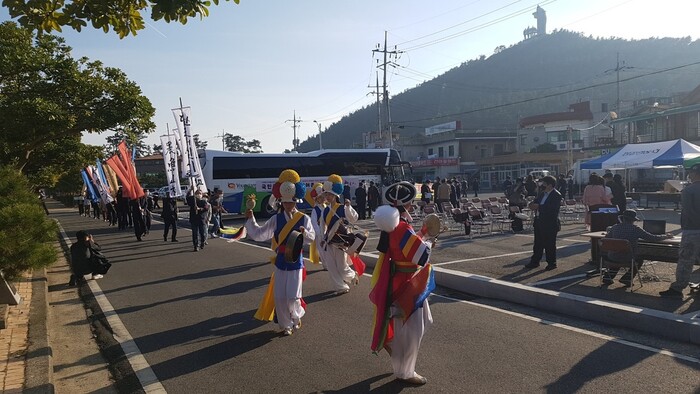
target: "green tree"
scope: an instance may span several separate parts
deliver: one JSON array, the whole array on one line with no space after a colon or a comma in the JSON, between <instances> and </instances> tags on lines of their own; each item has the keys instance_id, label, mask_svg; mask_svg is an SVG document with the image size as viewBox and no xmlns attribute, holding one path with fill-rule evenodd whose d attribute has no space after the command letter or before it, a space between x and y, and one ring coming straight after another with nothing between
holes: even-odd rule
<instances>
[{"instance_id":1,"label":"green tree","mask_svg":"<svg viewBox=\"0 0 700 394\"><path fill-rule=\"evenodd\" d=\"M98 146L87 145L80 142L80 136L68 136L47 142L38 148L32 155L32 160L25 166L24 171L33 187L46 187L69 193L77 193L82 185L82 179L79 173L81 169L90 164L95 164L96 159L103 158L102 148ZM73 178L72 182L63 184L64 188L57 187L64 177Z\"/></svg>"},{"instance_id":2,"label":"green tree","mask_svg":"<svg viewBox=\"0 0 700 394\"><path fill-rule=\"evenodd\" d=\"M202 141L199 134L196 134L192 135L193 139L196 149L205 149L207 148L208 142L206 141Z\"/></svg>"},{"instance_id":3,"label":"green tree","mask_svg":"<svg viewBox=\"0 0 700 394\"><path fill-rule=\"evenodd\" d=\"M96 29L102 29L106 34L110 28L122 38L130 34L135 35L146 26L142 14L150 8L152 20L157 21L162 19L167 22L177 21L185 25L189 19L198 16L202 18L209 15L210 0L124 0L120 1L88 0L59 1L49 0L3 0L3 6L7 7L11 17L18 18L18 22L23 26L40 33L45 32L60 31L64 25L79 31L89 23ZM214 4L218 6L219 0L212 0ZM233 0L237 5L240 0Z\"/></svg>"},{"instance_id":4,"label":"green tree","mask_svg":"<svg viewBox=\"0 0 700 394\"><path fill-rule=\"evenodd\" d=\"M531 149L531 153L548 153L555 152L557 151L557 147L553 144L549 143L543 143Z\"/></svg>"},{"instance_id":5,"label":"green tree","mask_svg":"<svg viewBox=\"0 0 700 394\"><path fill-rule=\"evenodd\" d=\"M229 133L224 133L224 143L226 150L235 152L252 153L263 153L260 141L256 139L250 141L246 141L243 137L233 135Z\"/></svg>"},{"instance_id":6,"label":"green tree","mask_svg":"<svg viewBox=\"0 0 700 394\"><path fill-rule=\"evenodd\" d=\"M32 159L32 154L51 141L58 141L67 137L80 137L83 132L98 133L107 130L122 129L129 133L140 134L152 132L156 127L151 120L155 112L149 100L141 94L140 88L119 69L106 67L99 62L91 62L86 58L75 60L70 55L71 48L67 46L62 38L49 35L44 35L34 40L30 31L19 27L14 22L5 22L0 25L0 164L10 164L23 171Z\"/></svg>"},{"instance_id":7,"label":"green tree","mask_svg":"<svg viewBox=\"0 0 700 394\"><path fill-rule=\"evenodd\" d=\"M55 241L58 229L55 221L49 219L44 212L37 195L32 191L26 178L12 167L0 167L0 270L5 278L11 281L18 279L22 273L30 269L35 269L48 266L57 260L57 252L51 242Z\"/></svg>"},{"instance_id":8,"label":"green tree","mask_svg":"<svg viewBox=\"0 0 700 394\"><path fill-rule=\"evenodd\" d=\"M130 149L136 148L136 157L144 157L152 154L152 148L145 141L145 134L133 133L135 132L130 133L124 130L118 130L112 135L105 138L107 143L104 147L105 152L107 155L111 155L115 153L119 144L123 140L125 140Z\"/></svg>"},{"instance_id":9,"label":"green tree","mask_svg":"<svg viewBox=\"0 0 700 394\"><path fill-rule=\"evenodd\" d=\"M5 22L0 25L0 108L0 164L12 164L22 171L31 163L33 153L47 144L70 137L80 137L83 132L96 133L111 129L122 129L137 135L151 132L156 128L151 119L155 112L149 100L141 94L141 89L133 82L128 80L121 70L104 66L99 62L89 62L87 58L76 60L70 56L71 48L65 44L62 38L46 35L34 40L30 31L19 27L14 22Z\"/></svg>"}]
</instances>

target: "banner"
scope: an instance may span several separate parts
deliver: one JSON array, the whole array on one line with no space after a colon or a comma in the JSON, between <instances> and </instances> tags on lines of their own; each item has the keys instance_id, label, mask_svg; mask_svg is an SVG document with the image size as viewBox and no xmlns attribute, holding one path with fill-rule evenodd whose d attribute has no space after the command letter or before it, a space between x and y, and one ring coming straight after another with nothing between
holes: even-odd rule
<instances>
[{"instance_id":1,"label":"banner","mask_svg":"<svg viewBox=\"0 0 700 394\"><path fill-rule=\"evenodd\" d=\"M88 166L88 175L91 179L95 190L104 204L110 204L113 200L112 196L109 194L105 184L103 183L98 169L94 166Z\"/></svg>"},{"instance_id":2,"label":"banner","mask_svg":"<svg viewBox=\"0 0 700 394\"><path fill-rule=\"evenodd\" d=\"M181 195L180 175L178 171L177 158L177 135L164 135L160 137L162 146L162 149L168 188L168 196L172 199Z\"/></svg>"},{"instance_id":3,"label":"banner","mask_svg":"<svg viewBox=\"0 0 700 394\"><path fill-rule=\"evenodd\" d=\"M110 193L114 198L119 190L119 186L116 174L112 168L105 163L103 163L102 166L103 172L109 185L110 189Z\"/></svg>"},{"instance_id":4,"label":"banner","mask_svg":"<svg viewBox=\"0 0 700 394\"><path fill-rule=\"evenodd\" d=\"M182 177L190 180L190 187L195 186L198 190L207 191L207 187L203 175L195 143L191 133L190 112L190 107L172 109L180 135L180 143L182 158Z\"/></svg>"},{"instance_id":5,"label":"banner","mask_svg":"<svg viewBox=\"0 0 700 394\"><path fill-rule=\"evenodd\" d=\"M183 178L190 179L190 172L189 167L190 163L185 135L185 123L189 124L190 107L185 107L181 108L172 109L178 133L177 138L177 146L179 150L181 159L180 168L182 173L181 177Z\"/></svg>"},{"instance_id":6,"label":"banner","mask_svg":"<svg viewBox=\"0 0 700 394\"><path fill-rule=\"evenodd\" d=\"M127 178L132 188L132 195L128 198L135 199L145 196L142 188L136 176L135 167L133 163L130 159L131 155L130 154L125 140L122 140L118 146L118 153L124 169L124 174Z\"/></svg>"},{"instance_id":7,"label":"banner","mask_svg":"<svg viewBox=\"0 0 700 394\"><path fill-rule=\"evenodd\" d=\"M81 175L83 179L86 189L88 196L87 196L91 201L96 202L99 200L96 192L95 191L91 181L90 180L85 169L84 169L82 170L81 171Z\"/></svg>"}]
</instances>

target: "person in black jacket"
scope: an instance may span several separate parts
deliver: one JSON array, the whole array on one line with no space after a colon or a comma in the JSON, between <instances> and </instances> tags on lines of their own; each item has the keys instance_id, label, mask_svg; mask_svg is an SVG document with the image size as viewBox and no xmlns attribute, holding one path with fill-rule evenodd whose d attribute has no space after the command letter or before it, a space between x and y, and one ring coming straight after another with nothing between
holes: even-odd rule
<instances>
[{"instance_id":1,"label":"person in black jacket","mask_svg":"<svg viewBox=\"0 0 700 394\"><path fill-rule=\"evenodd\" d=\"M540 193L530 205L530 209L535 213L535 217L533 225L534 231L534 239L533 254L526 268L535 268L539 266L544 252L546 256L547 265L545 270L552 270L557 268L556 259L556 242L557 234L560 229L559 213L561 204L562 196L556 189L556 179L551 176L546 176L541 180L544 187L544 191Z\"/></svg>"},{"instance_id":2,"label":"person in black jacket","mask_svg":"<svg viewBox=\"0 0 700 394\"><path fill-rule=\"evenodd\" d=\"M171 227L172 227L172 242L178 242L177 237L177 229L178 213L177 200L166 195L162 200L163 205L162 216L165 225L163 237L164 237L164 241L168 241L168 234Z\"/></svg>"},{"instance_id":3,"label":"person in black jacket","mask_svg":"<svg viewBox=\"0 0 700 394\"><path fill-rule=\"evenodd\" d=\"M189 194L186 198L187 203L190 208L189 218L192 229L192 239L194 248L193 251L196 252L200 249L204 249L207 234L206 231L206 221L210 207L207 201L202 198L203 194L201 190L196 189L193 194Z\"/></svg>"},{"instance_id":4,"label":"person in black jacket","mask_svg":"<svg viewBox=\"0 0 700 394\"><path fill-rule=\"evenodd\" d=\"M358 214L358 220L366 220L367 202L367 191L365 187L364 181L361 181L358 188L355 191L356 204L357 208L356 210Z\"/></svg>"},{"instance_id":5,"label":"person in black jacket","mask_svg":"<svg viewBox=\"0 0 700 394\"><path fill-rule=\"evenodd\" d=\"M68 285L73 286L85 283L84 275L91 274L93 279L101 279L103 276L95 271L95 267L91 263L91 249L95 251L100 251L101 249L99 245L93 239L92 235L82 230L76 233L77 241L70 246L70 264L72 273Z\"/></svg>"}]
</instances>

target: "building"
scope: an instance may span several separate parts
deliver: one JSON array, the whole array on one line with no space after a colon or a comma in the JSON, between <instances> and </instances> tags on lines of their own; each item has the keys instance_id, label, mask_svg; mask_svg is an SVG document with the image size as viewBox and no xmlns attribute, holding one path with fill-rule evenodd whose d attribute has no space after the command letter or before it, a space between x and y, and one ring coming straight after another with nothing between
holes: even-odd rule
<instances>
[{"instance_id":1,"label":"building","mask_svg":"<svg viewBox=\"0 0 700 394\"><path fill-rule=\"evenodd\" d=\"M134 159L136 172L138 177L146 175L158 175L160 174L165 175L165 169L164 160L162 154L158 153L159 154L155 154L143 157L138 158Z\"/></svg>"}]
</instances>

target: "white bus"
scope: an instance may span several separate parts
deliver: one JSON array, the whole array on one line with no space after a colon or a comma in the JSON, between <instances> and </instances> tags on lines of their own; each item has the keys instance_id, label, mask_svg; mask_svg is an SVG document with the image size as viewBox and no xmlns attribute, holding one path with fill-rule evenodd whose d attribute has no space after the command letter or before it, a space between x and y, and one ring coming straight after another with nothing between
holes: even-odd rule
<instances>
[{"instance_id":1,"label":"white bus","mask_svg":"<svg viewBox=\"0 0 700 394\"><path fill-rule=\"evenodd\" d=\"M223 206L229 213L242 213L245 209L245 196L255 193L257 205L254 210L268 216L274 213L268 204L272 187L277 180L281 171L288 168L296 170L309 188L316 182L324 182L330 174L339 174L349 186L352 197L360 181L373 182L381 188L401 180L408 180L411 175L409 163L401 161L399 153L392 149L330 149L303 153L278 154L252 153L245 153L209 150L200 150L199 155L207 187L212 190L217 189L223 190L224 194Z\"/></svg>"}]
</instances>

